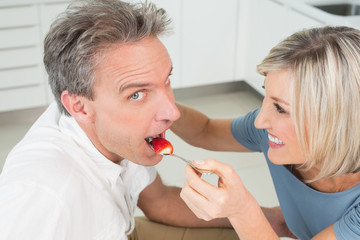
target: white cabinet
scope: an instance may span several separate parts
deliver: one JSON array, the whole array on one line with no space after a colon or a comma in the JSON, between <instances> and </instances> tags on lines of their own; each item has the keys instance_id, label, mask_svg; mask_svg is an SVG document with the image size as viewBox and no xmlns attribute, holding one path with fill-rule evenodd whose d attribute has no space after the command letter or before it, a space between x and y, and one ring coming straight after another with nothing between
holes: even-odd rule
<instances>
[{"instance_id":1,"label":"white cabinet","mask_svg":"<svg viewBox=\"0 0 360 240\"><path fill-rule=\"evenodd\" d=\"M246 33L246 45L245 54L246 60L244 65L245 67L245 79L250 85L258 91L262 91L261 87L263 84L263 77L256 73L256 65L260 63L262 59L266 56L270 49L284 37L287 35L287 19L283 17L286 16L286 9L271 1L267 0L250 0L248 3L248 10L249 12Z\"/></svg>"},{"instance_id":2,"label":"white cabinet","mask_svg":"<svg viewBox=\"0 0 360 240\"><path fill-rule=\"evenodd\" d=\"M303 29L323 25L323 23L296 11L287 6L276 1L268 0L247 0L247 5L249 13L247 17L246 40L245 39L246 48L244 57L247 59L244 60L245 72L245 78L246 82L260 93L264 94L264 90L262 89L264 77L258 74L255 67L266 57L270 50L282 40L293 33Z\"/></svg>"},{"instance_id":3,"label":"white cabinet","mask_svg":"<svg viewBox=\"0 0 360 240\"><path fill-rule=\"evenodd\" d=\"M152 0L157 6L165 9L172 20L172 34L160 37L170 54L174 67L172 79L172 84L173 88L188 87L230 81L234 80L237 24L237 10L239 0L227 0L226 4L222 4L214 0Z\"/></svg>"},{"instance_id":4,"label":"white cabinet","mask_svg":"<svg viewBox=\"0 0 360 240\"><path fill-rule=\"evenodd\" d=\"M4 111L43 105L46 101L41 66L41 59L40 46L41 46L38 10L35 5L23 5L25 6L8 7L0 8L0 99L0 111Z\"/></svg>"},{"instance_id":5,"label":"white cabinet","mask_svg":"<svg viewBox=\"0 0 360 240\"><path fill-rule=\"evenodd\" d=\"M48 104L48 94L47 81L44 72L42 60L43 39L44 35L42 33L47 25L43 14L42 7L46 8L47 3L29 4L28 2L24 5L19 4L11 5L2 4L0 7L0 111L6 111L41 106ZM58 12L65 8L57 8Z\"/></svg>"},{"instance_id":6,"label":"white cabinet","mask_svg":"<svg viewBox=\"0 0 360 240\"><path fill-rule=\"evenodd\" d=\"M171 23L169 27L170 29L169 33L159 37L167 49L171 58L173 66L173 70L171 78L171 84L173 88L177 88L182 86L181 79L181 33L182 5L181 7L182 0L151 0L157 7L165 9L169 18L171 18Z\"/></svg>"},{"instance_id":7,"label":"white cabinet","mask_svg":"<svg viewBox=\"0 0 360 240\"><path fill-rule=\"evenodd\" d=\"M224 2L216 0L182 0L183 7L182 19L181 44L181 72L182 86L184 87L208 84L217 83L234 80L235 64L236 37L237 27L237 14L238 0L228 0Z\"/></svg>"},{"instance_id":8,"label":"white cabinet","mask_svg":"<svg viewBox=\"0 0 360 240\"><path fill-rule=\"evenodd\" d=\"M0 9L0 28L21 27L37 25L38 23L38 13L37 9L35 5L26 5L26 4L23 6L5 6Z\"/></svg>"},{"instance_id":9,"label":"white cabinet","mask_svg":"<svg viewBox=\"0 0 360 240\"><path fill-rule=\"evenodd\" d=\"M48 3L39 5L41 21L41 36L42 40L44 39L46 35L49 30L52 23L61 12L65 11L68 5L68 3L66 0L62 2Z\"/></svg>"}]
</instances>

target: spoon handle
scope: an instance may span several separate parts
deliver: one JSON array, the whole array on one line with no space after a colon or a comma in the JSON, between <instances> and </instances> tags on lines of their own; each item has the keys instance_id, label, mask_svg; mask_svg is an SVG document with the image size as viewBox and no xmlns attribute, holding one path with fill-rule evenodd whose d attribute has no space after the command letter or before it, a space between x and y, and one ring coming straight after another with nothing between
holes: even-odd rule
<instances>
[{"instance_id":1,"label":"spoon handle","mask_svg":"<svg viewBox=\"0 0 360 240\"><path fill-rule=\"evenodd\" d=\"M192 161L190 161L180 156L175 154L171 154L170 156L173 156L183 161L189 165L197 171L203 174L212 174L213 172L207 170L203 170L196 167L195 166Z\"/></svg>"}]
</instances>

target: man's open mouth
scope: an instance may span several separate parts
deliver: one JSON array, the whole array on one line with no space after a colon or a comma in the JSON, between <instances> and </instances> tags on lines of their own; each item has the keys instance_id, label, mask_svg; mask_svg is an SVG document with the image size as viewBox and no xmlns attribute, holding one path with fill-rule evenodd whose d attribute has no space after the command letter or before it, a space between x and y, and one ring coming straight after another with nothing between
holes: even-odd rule
<instances>
[{"instance_id":1,"label":"man's open mouth","mask_svg":"<svg viewBox=\"0 0 360 240\"><path fill-rule=\"evenodd\" d=\"M149 137L145 138L145 140L149 146L153 149L152 142L153 139L159 137L164 137L165 133L163 131L163 133Z\"/></svg>"}]
</instances>

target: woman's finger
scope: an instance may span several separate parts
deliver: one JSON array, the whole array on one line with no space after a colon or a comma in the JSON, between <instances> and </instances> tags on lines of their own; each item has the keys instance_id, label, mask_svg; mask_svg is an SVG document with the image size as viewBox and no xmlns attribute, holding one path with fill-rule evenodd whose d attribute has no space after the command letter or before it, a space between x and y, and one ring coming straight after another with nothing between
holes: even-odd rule
<instances>
[{"instance_id":1,"label":"woman's finger","mask_svg":"<svg viewBox=\"0 0 360 240\"><path fill-rule=\"evenodd\" d=\"M209 158L205 160L195 160L194 163L195 166L200 169L205 169L209 170L219 176L219 187L223 187L220 185L225 185L229 187L241 183L241 179L240 178L235 171L230 165L226 164L211 158Z\"/></svg>"},{"instance_id":2,"label":"woman's finger","mask_svg":"<svg viewBox=\"0 0 360 240\"><path fill-rule=\"evenodd\" d=\"M186 180L181 191L180 195L181 197L188 206L195 214L197 217L206 220L210 220L209 214L207 213L206 209L208 209L210 204L208 200L191 187L187 180Z\"/></svg>"},{"instance_id":3,"label":"woman's finger","mask_svg":"<svg viewBox=\"0 0 360 240\"><path fill-rule=\"evenodd\" d=\"M197 167L203 166L207 169L211 169L215 173L219 176L218 188L208 183L199 177L190 169L186 169L186 178L189 185L194 191L206 198L209 202L208 209L204 208L211 217L228 217L237 214L247 208L247 204L250 198L251 200L251 195L244 186L240 178L235 171L230 165L222 163L213 159L207 159L199 164L198 161L194 163Z\"/></svg>"},{"instance_id":4,"label":"woman's finger","mask_svg":"<svg viewBox=\"0 0 360 240\"><path fill-rule=\"evenodd\" d=\"M219 190L218 188L202 179L199 175L198 176L195 170L194 170L189 166L188 165L185 169L186 180L189 186L196 191L196 192L204 197L209 200L215 199L217 194L218 195Z\"/></svg>"}]
</instances>

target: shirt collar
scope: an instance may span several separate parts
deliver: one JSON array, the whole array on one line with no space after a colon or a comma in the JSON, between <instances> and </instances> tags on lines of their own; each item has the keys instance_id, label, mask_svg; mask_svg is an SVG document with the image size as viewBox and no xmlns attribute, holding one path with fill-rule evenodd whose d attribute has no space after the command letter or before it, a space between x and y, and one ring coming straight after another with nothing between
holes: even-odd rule
<instances>
[{"instance_id":1,"label":"shirt collar","mask_svg":"<svg viewBox=\"0 0 360 240\"><path fill-rule=\"evenodd\" d=\"M97 166L102 175L108 179L112 185L116 183L117 179L127 170L129 161L125 159L120 162L122 163L117 164L106 158L103 154L98 151L89 138L76 121L73 117L66 116L62 114L59 120L59 126L61 131L66 134L70 136L86 153L89 157L89 161L93 161Z\"/></svg>"}]
</instances>

